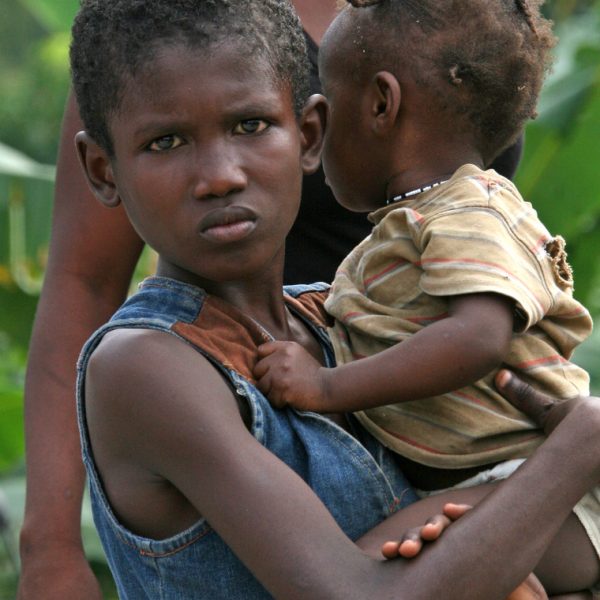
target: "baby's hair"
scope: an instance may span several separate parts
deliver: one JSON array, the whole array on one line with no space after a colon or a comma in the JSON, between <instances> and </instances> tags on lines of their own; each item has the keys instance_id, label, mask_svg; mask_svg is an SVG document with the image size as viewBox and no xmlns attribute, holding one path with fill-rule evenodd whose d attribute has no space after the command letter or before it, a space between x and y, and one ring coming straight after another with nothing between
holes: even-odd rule
<instances>
[{"instance_id":1,"label":"baby's hair","mask_svg":"<svg viewBox=\"0 0 600 600\"><path fill-rule=\"evenodd\" d=\"M295 11L288 0L264 0L258 1L238 0L83 0L72 29L71 60L72 79L81 116L87 131L110 155L114 152L108 124L109 117L118 111L123 93L130 80L146 67L160 46L182 44L191 49L207 49L221 42L238 44L244 55L267 62L276 80L291 90L295 112L299 115L309 94L309 69L304 35Z\"/></svg>"},{"instance_id":2,"label":"baby's hair","mask_svg":"<svg viewBox=\"0 0 600 600\"><path fill-rule=\"evenodd\" d=\"M361 29L365 59L371 61L370 69L399 71L406 68L417 83L431 92L432 100L450 116L468 118L456 120L458 126L474 129L476 143L485 158L490 161L518 137L525 123L536 116L536 105L545 76L551 65L551 50L556 41L551 28L552 24L541 15L540 7L545 0L345 0L356 9L368 9L371 32Z\"/></svg>"}]
</instances>

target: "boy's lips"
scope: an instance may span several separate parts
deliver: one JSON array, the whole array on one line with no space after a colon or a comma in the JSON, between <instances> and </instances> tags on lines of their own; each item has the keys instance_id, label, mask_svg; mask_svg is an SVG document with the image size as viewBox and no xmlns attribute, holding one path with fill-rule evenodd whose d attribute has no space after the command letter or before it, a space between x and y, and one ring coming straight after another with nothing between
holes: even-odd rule
<instances>
[{"instance_id":1,"label":"boy's lips","mask_svg":"<svg viewBox=\"0 0 600 600\"><path fill-rule=\"evenodd\" d=\"M211 211L201 220L197 229L200 236L209 238L213 241L224 242L236 241L245 237L254 230L258 216L251 210L245 207L237 206L229 206L231 207L218 208Z\"/></svg>"}]
</instances>

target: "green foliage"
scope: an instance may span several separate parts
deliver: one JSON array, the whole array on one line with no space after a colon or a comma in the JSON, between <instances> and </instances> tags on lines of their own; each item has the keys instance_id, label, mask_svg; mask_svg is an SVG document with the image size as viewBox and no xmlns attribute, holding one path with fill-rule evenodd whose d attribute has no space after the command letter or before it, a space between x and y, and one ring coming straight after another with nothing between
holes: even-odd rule
<instances>
[{"instance_id":1,"label":"green foliage","mask_svg":"<svg viewBox=\"0 0 600 600\"><path fill-rule=\"evenodd\" d=\"M52 163L55 159L62 112L69 84L68 59L69 31L70 23L78 5L77 0L12 0L10 12L6 9L4 24L0 29L0 54L4 59L0 61L0 73L3 83L0 99L0 140L9 145L18 148L41 162ZM22 39L23 33L30 35Z\"/></svg>"},{"instance_id":2,"label":"green foliage","mask_svg":"<svg viewBox=\"0 0 600 600\"><path fill-rule=\"evenodd\" d=\"M54 32L62 32L68 27L79 6L78 0L61 0L57 2L56 0L21 0L22 4L26 6L34 17L48 30Z\"/></svg>"},{"instance_id":3,"label":"green foliage","mask_svg":"<svg viewBox=\"0 0 600 600\"><path fill-rule=\"evenodd\" d=\"M8 336L0 331L0 473L5 472L13 468L22 459L24 450L23 435L23 391L25 356L24 352L18 348L10 345Z\"/></svg>"},{"instance_id":4,"label":"green foliage","mask_svg":"<svg viewBox=\"0 0 600 600\"><path fill-rule=\"evenodd\" d=\"M539 118L528 126L526 133L526 152L517 177L517 183L525 198L533 203L543 221L552 233L562 235L568 242L569 257L575 273L575 294L590 310L593 315L600 316L600 262L596 259L600 244L600 171L598 167L600 130L600 3L554 2L552 15L560 21L556 28L560 41L556 51L555 67L544 89L539 106ZM593 390L600 390L600 373L600 337L596 334L577 351L576 359L591 373Z\"/></svg>"}]
</instances>

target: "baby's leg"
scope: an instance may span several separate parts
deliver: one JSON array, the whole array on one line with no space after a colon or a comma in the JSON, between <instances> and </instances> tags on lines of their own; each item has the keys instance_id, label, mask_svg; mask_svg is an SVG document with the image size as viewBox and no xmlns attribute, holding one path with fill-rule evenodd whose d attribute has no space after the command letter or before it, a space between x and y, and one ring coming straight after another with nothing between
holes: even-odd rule
<instances>
[{"instance_id":1,"label":"baby's leg","mask_svg":"<svg viewBox=\"0 0 600 600\"><path fill-rule=\"evenodd\" d=\"M535 571L550 595L588 589L597 584L600 579L600 565L597 554L578 518L572 513L560 530ZM591 594L580 598L592 598ZM573 600L580 597L574 595ZM567 595L564 600L572 597ZM564 596L557 596L562 600Z\"/></svg>"}]
</instances>

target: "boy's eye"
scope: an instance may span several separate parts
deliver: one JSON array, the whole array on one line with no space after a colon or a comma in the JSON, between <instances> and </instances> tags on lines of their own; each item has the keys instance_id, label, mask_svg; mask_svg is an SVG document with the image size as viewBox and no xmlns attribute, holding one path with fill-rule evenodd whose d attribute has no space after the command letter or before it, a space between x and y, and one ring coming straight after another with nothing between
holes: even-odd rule
<instances>
[{"instance_id":1,"label":"boy's eye","mask_svg":"<svg viewBox=\"0 0 600 600\"><path fill-rule=\"evenodd\" d=\"M180 146L183 142L179 136L175 135L166 135L152 141L147 148L151 151L157 152L171 150Z\"/></svg>"},{"instance_id":2,"label":"boy's eye","mask_svg":"<svg viewBox=\"0 0 600 600\"><path fill-rule=\"evenodd\" d=\"M243 135L260 133L261 132L269 127L269 123L261 119L246 119L238 123L234 129L234 133Z\"/></svg>"}]
</instances>

